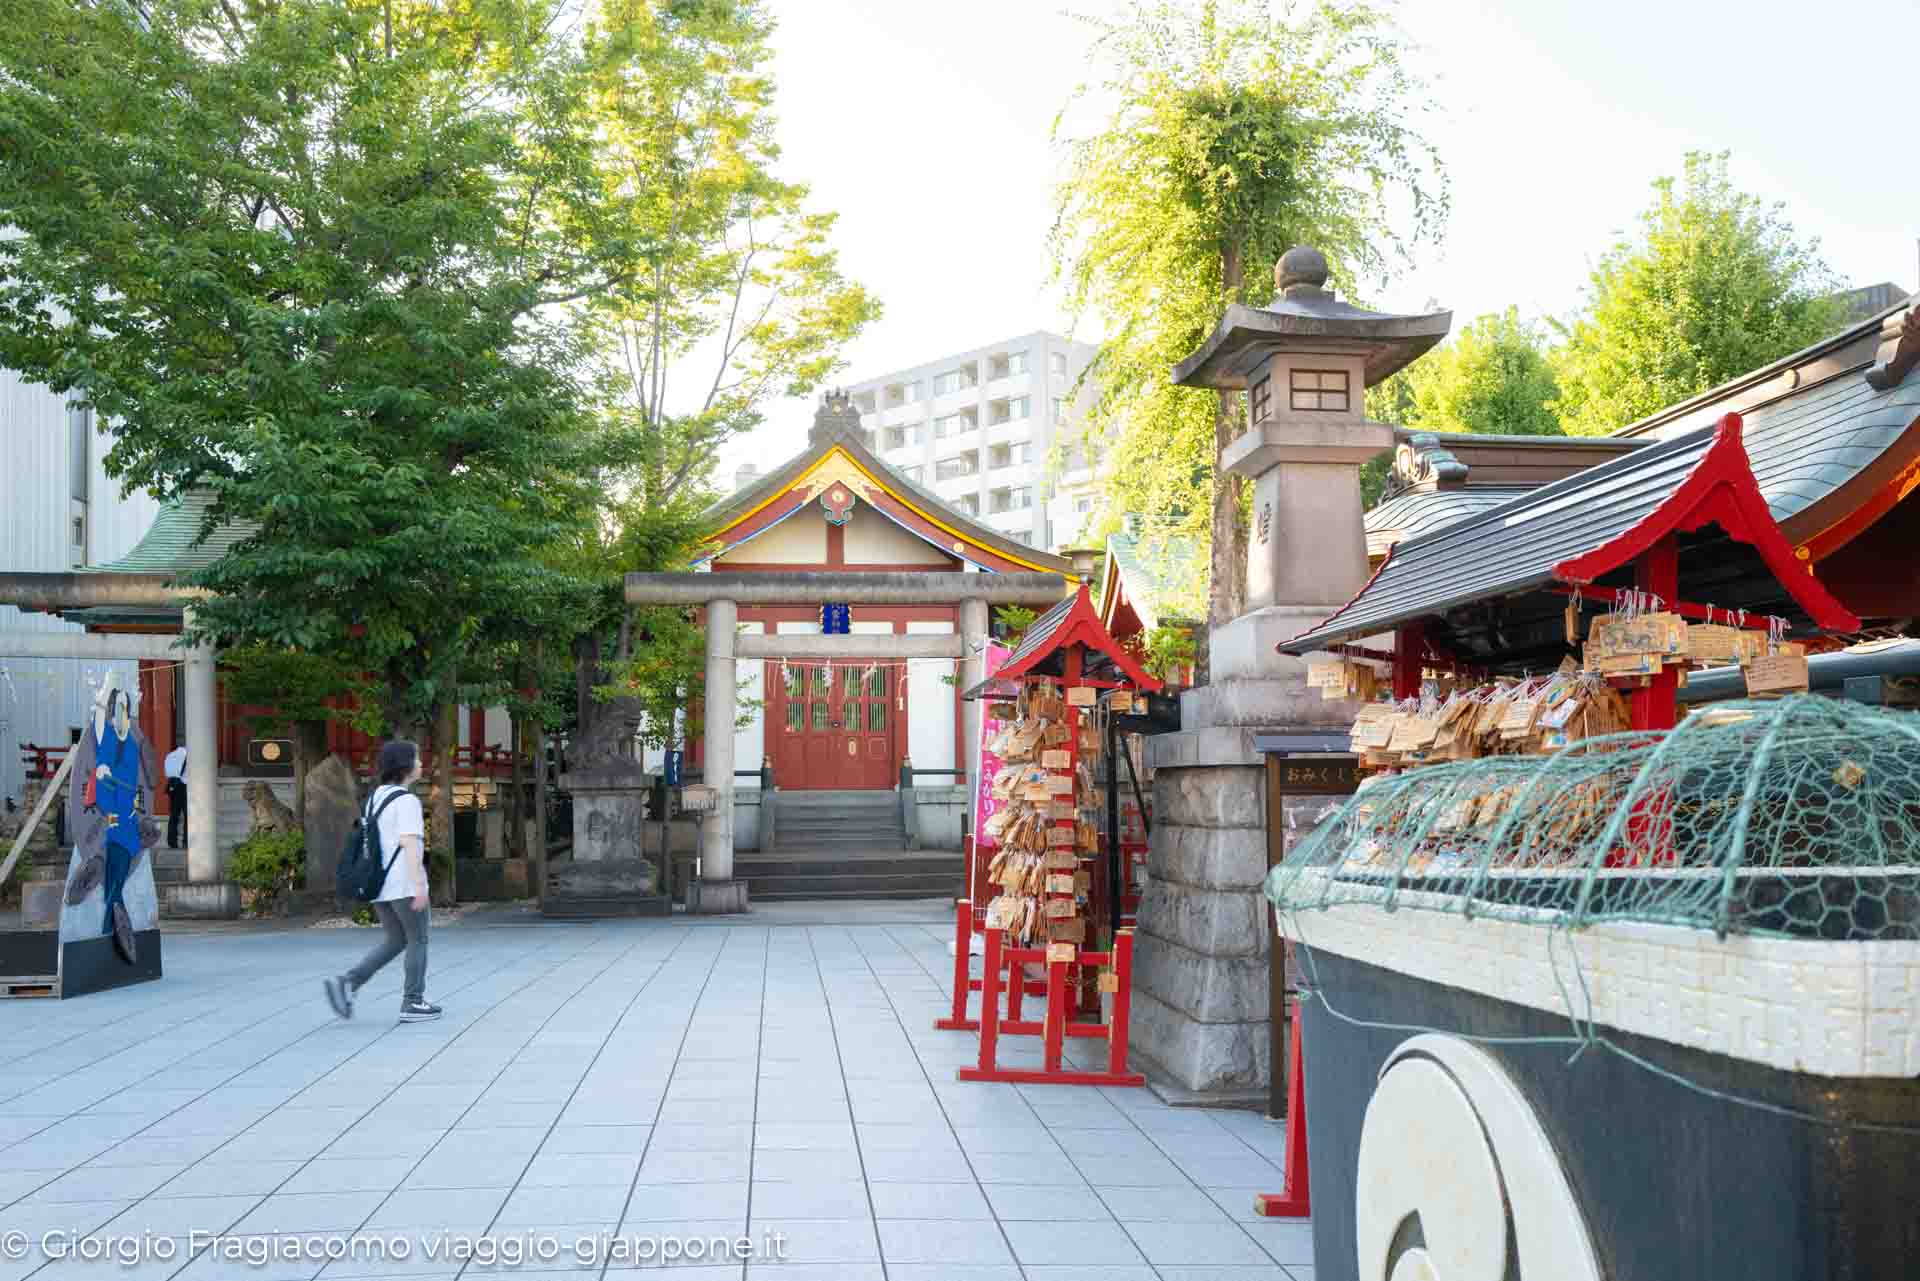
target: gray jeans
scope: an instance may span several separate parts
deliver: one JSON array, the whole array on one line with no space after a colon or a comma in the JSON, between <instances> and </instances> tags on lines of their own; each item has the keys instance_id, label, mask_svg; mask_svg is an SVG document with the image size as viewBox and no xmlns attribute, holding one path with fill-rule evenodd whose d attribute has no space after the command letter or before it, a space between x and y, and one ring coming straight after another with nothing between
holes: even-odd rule
<instances>
[{"instance_id":1,"label":"gray jeans","mask_svg":"<svg viewBox=\"0 0 1920 1281\"><path fill-rule=\"evenodd\" d=\"M350 988L356 991L399 954L405 951L403 1003L423 1000L427 961L430 908L416 911L408 899L375 902L372 906L384 930L383 939L346 975Z\"/></svg>"}]
</instances>

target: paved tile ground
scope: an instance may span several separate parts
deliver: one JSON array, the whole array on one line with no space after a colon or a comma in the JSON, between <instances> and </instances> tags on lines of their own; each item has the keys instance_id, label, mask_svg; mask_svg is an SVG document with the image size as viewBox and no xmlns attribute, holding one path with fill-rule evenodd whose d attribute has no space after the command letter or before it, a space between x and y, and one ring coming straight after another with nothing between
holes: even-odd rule
<instances>
[{"instance_id":1,"label":"paved tile ground","mask_svg":"<svg viewBox=\"0 0 1920 1281\"><path fill-rule=\"evenodd\" d=\"M937 905L785 908L732 921L498 925L476 920L435 934L428 993L448 1010L437 1024L398 1025L397 963L365 990L353 1022L333 1019L318 986L371 942L370 932L338 930L170 936L163 982L71 1001L0 1003L0 1255L27 1241L26 1258L0 1258L0 1280L261 1281L395 1277L432 1281L506 1273L523 1281L625 1276L651 1243L748 1239L760 1257L678 1260L680 1281L1014 1281L1311 1281L1309 1228L1252 1217L1252 1194L1281 1188L1282 1128L1252 1114L1169 1109L1146 1091L961 1084L953 1072L977 1052L973 1035L932 1030L946 996L948 923ZM140 1252L133 1264L45 1255L77 1243Z\"/></svg>"}]
</instances>

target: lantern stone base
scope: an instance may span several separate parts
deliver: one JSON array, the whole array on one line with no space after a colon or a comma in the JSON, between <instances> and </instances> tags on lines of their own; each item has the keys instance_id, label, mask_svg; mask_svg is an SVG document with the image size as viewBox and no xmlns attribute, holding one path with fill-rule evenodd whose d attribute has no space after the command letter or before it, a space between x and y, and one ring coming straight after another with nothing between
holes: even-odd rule
<instances>
[{"instance_id":1,"label":"lantern stone base","mask_svg":"<svg viewBox=\"0 0 1920 1281\"><path fill-rule=\"evenodd\" d=\"M1306 685L1306 660L1276 654L1273 646L1323 621L1330 607L1273 606L1244 615L1210 633L1211 684L1181 694L1182 731L1147 739L1148 763L1154 771L1155 816L1149 847L1149 882L1140 907L1136 950L1134 1043L1189 1095L1231 1103L1270 1081L1269 974L1270 918L1261 890L1267 869L1267 809L1265 763L1254 742L1262 734L1345 730L1358 709L1349 701L1326 701Z\"/></svg>"},{"instance_id":2,"label":"lantern stone base","mask_svg":"<svg viewBox=\"0 0 1920 1281\"><path fill-rule=\"evenodd\" d=\"M721 881L696 879L689 884L687 890L687 909L690 914L704 915L745 913L750 911L748 884L745 880L729 880Z\"/></svg>"}]
</instances>

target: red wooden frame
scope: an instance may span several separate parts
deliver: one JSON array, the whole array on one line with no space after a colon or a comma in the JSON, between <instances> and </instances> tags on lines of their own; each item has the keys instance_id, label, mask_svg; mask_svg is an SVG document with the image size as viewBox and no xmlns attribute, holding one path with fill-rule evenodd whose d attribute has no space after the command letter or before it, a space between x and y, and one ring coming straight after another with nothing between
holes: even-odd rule
<instances>
[{"instance_id":1,"label":"red wooden frame","mask_svg":"<svg viewBox=\"0 0 1920 1281\"><path fill-rule=\"evenodd\" d=\"M1003 929L986 928L978 1066L958 1069L959 1080L1030 1084L1061 1084L1143 1088L1145 1076L1127 1069L1133 936L1131 929L1117 932L1110 952L1075 951L1074 961L1047 961L1048 947L1018 948L1006 946ZM1087 967L1111 966L1118 977L1110 1022L1105 1024L1070 1020L1066 978L1068 965ZM1001 1067L996 1059L1000 1034L1039 1035L1043 1038L1043 1065L1039 1070ZM1019 979L1008 983L1005 974L1018 975L1027 963L1046 964L1046 1009L1041 1021L1026 1020L1020 1017L1020 999L1029 986ZM1108 1065L1105 1071L1073 1069L1064 1066L1064 1039L1069 1036L1102 1038L1108 1041ZM999 999L1006 992L1007 1010L1002 1016Z\"/></svg>"},{"instance_id":2,"label":"red wooden frame","mask_svg":"<svg viewBox=\"0 0 1920 1281\"><path fill-rule=\"evenodd\" d=\"M996 678L1014 678L1028 675L1039 663L1066 649L1067 683L1106 683L1081 681L1080 675L1084 662L1070 647L1081 646L1099 653L1110 659L1132 685L1150 692L1162 690L1162 683L1144 671L1122 645L1102 624L1091 604L1088 587L1081 583L1068 614L1046 639L1044 645L1023 657L1016 653L1009 662L994 673Z\"/></svg>"},{"instance_id":3,"label":"red wooden frame","mask_svg":"<svg viewBox=\"0 0 1920 1281\"><path fill-rule=\"evenodd\" d=\"M1587 584L1654 551L1664 540L1714 523L1736 540L1752 546L1775 577L1814 622L1824 630L1848 632L1860 630L1860 620L1820 583L1809 564L1800 560L1774 520L1754 476L1743 444L1741 416L1730 412L1719 420L1712 443L1685 479L1653 511L1629 529L1587 552L1555 564L1553 576L1569 584ZM1677 585L1665 569L1654 570L1670 590L1658 593L1668 600L1677 594Z\"/></svg>"},{"instance_id":4,"label":"red wooden frame","mask_svg":"<svg viewBox=\"0 0 1920 1281\"><path fill-rule=\"evenodd\" d=\"M1302 1025L1300 1002L1295 999L1291 1021L1283 1190L1278 1194L1256 1194L1254 1211L1262 1217L1308 1217L1311 1212L1303 1059L1301 1043Z\"/></svg>"}]
</instances>

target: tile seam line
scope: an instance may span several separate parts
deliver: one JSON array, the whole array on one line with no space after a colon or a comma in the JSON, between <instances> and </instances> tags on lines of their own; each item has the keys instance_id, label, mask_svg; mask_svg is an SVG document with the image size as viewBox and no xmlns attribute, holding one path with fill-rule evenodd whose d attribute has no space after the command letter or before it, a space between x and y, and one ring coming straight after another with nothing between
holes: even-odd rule
<instances>
[{"instance_id":1,"label":"tile seam line","mask_svg":"<svg viewBox=\"0 0 1920 1281\"><path fill-rule=\"evenodd\" d=\"M240 1068L229 1077L214 1085L208 1087L195 1096L195 1098L183 1103L178 1107L150 1120L146 1125L137 1130L132 1134L126 1136L122 1139L116 1140L104 1147L97 1150L81 1161L76 1165L62 1171L56 1178L27 1191L20 1196L9 1202L0 1205L0 1210L9 1210L15 1208L37 1192L54 1182L75 1170L85 1167L88 1162L93 1160L105 1152L111 1150L113 1144L125 1141L137 1137L145 1131L186 1109L193 1106L203 1100L211 1093L228 1085L234 1080L257 1068L263 1063L275 1056L286 1051L294 1045L310 1036L314 1035L320 1028L327 1025L322 1024L317 1027L308 1029L308 1030L299 1034L277 1048L268 1053L261 1058ZM280 1007L282 1008L230 1033L228 1037L223 1039L231 1039L231 1037L242 1035L249 1031L271 1022L276 1018L280 1017L285 1011L285 1007ZM16 1143L22 1143L42 1133L63 1121L78 1115L85 1110L84 1107L68 1114L65 1116L56 1118L47 1126L36 1132L32 1135L26 1136L14 1142ZM178 1060L165 1066L176 1066L181 1062L211 1047L209 1046L200 1046ZM190 1169L206 1158L204 1156L186 1163L185 1167L178 1173L185 1173L185 1169ZM285 991L291 991L297 984L290 983L278 990ZM0 1155L3 1155L6 1150L14 1145L12 1143L0 1148ZM296 1097L307 1088L303 1086L300 1090L295 1092L295 1095L290 1097ZM229 1137L225 1142L231 1142L232 1138L238 1137L238 1133ZM147 1198L143 1197L134 1202L135 1206ZM273 1109L276 1111L281 1107L285 1106L284 1102ZM310 976L301 982L310 982ZM133 1209L134 1205L128 1205L127 1210ZM213 1044L218 1044L221 1042L214 1042ZM4 1104L0 1104L0 1107L4 1107ZM266 1115L272 1115L271 1111ZM341 1060L343 1063L348 1060ZM172 1177L179 1177L177 1174ZM109 1096L99 1096L104 1098ZM263 1116L260 1120L265 1120ZM357 1055L359 1051L354 1052ZM362 1049L368 1048L363 1046ZM251 1125L246 1128L250 1129ZM107 1056L110 1058L115 1056ZM244 1130L239 1133L244 1133Z\"/></svg>"},{"instance_id":2,"label":"tile seam line","mask_svg":"<svg viewBox=\"0 0 1920 1281\"><path fill-rule=\"evenodd\" d=\"M666 968L668 964L685 944L685 939L683 938L674 943L673 947L662 957L652 971L639 986L621 1011L619 1016L610 1021L607 1032L572 1089L556 1114L554 1122L549 1125L540 1142L529 1156L526 1164L503 1200L501 1205L480 1235L485 1236L493 1231L497 1224L500 1216L519 1188L532 1164L538 1159L541 1151L559 1125L559 1118L564 1115L567 1107L577 1096L582 1085L590 1074L604 1052L606 1046L618 1032L622 1023L634 1005ZM554 1010L539 1026L522 1046L522 1051L539 1036L581 992L585 991L589 984L582 984L573 996L562 1002ZM596 980L603 976L626 958L652 936L644 931L639 933L638 937L614 958L595 976ZM455 1273L455 1277L465 1277L468 1268L474 1265L470 1258ZM431 1154L432 1148L415 1163L415 1170ZM504 1075L507 1069L503 1067L493 1080L497 1082L500 1076ZM469 1105L469 1112L480 1101L477 1097L474 1104ZM378 1213L380 1207L375 1207L374 1215ZM390 1193L388 1198L383 1199L382 1204L393 1195ZM617 1233L619 1225L616 1221L615 1229Z\"/></svg>"},{"instance_id":3,"label":"tile seam line","mask_svg":"<svg viewBox=\"0 0 1920 1281\"><path fill-rule=\"evenodd\" d=\"M361 1117L322 1147L321 1151L299 1163L298 1168L291 1172L288 1177L272 1190L262 1195L256 1203L246 1213L251 1213L273 1196L279 1194L280 1190L302 1173L316 1161L321 1159L326 1151L345 1134L349 1133L369 1115L408 1083L412 1079L411 1075L395 1083L393 1087L381 1096L379 1100L362 1113ZM543 979L554 970L572 960L586 950L584 947L556 961L554 965L539 975L530 978L518 987L507 993L502 995L500 999L490 1005L474 1020L474 1024L462 1029L460 1033L450 1040L438 1050L426 1061L430 1063L437 1058L470 1031L472 1026L477 1024L480 1019L513 997L517 995L527 987ZM399 1029L407 1025L396 1021L393 1026L368 1042L345 1059L334 1065L334 1068L330 1069L328 1074L356 1058L362 1053L397 1033ZM454 990L457 993L475 985L479 982L505 971L512 962L508 962L492 969L478 979ZM199 1256L195 1255L185 1260L180 1268L169 1274L169 1279L179 1277L187 1268L191 1266ZM296 1042L318 1034L324 1028L332 1024L324 1023L317 1028L311 1030L296 1039ZM209 1152L206 1156L188 1164L187 1169L191 1169L205 1161L213 1152ZM237 1134L212 1150L217 1151L241 1135ZM364 1226L366 1220L362 1220L362 1223L347 1235L357 1234ZM317 1278L326 1265L323 1264L321 1268L316 1268L312 1276ZM239 1134L243 1134L261 1122L256 1120L252 1125L248 1126L246 1130L242 1130ZM367 1217L369 1218L378 1213L379 1205L376 1205ZM234 1224L244 1220L245 1213L239 1218L234 1219ZM280 1233L268 1233L262 1235L275 1236L288 1235ZM527 958L523 955L514 959L523 962ZM268 1116L275 1115L280 1109L276 1108L274 1112L269 1112ZM296 1235L303 1234L307 1230L300 1230L295 1233ZM384 1204L385 1198L383 1198L380 1204ZM434 1146L437 1146L439 1141L437 1139ZM142 1202L149 1198L141 1198ZM415 1069L416 1074L421 1069ZM282 1051L275 1051L276 1055ZM233 1224L226 1225L231 1228ZM299 1097L297 1092L294 1097ZM137 1206L141 1201L136 1201ZM262 1121L267 1119L263 1116ZM129 1211L134 1207L130 1206ZM422 1067L427 1065L422 1063ZM423 1155L421 1160L425 1160ZM245 1070L253 1070L249 1068ZM185 1173L184 1169L181 1173Z\"/></svg>"},{"instance_id":4,"label":"tile seam line","mask_svg":"<svg viewBox=\"0 0 1920 1281\"><path fill-rule=\"evenodd\" d=\"M830 1035L833 1040L842 1088L845 1093L848 1124L852 1132L862 1185L869 1210L869 1219L873 1227L883 1281L891 1276L883 1242L880 1238L879 1223L853 1105L852 1091L846 1077L846 1066L834 1014L834 1005L822 971L814 936L815 926L806 926L803 932L813 964L814 977L825 1004ZM759 1087L756 1079L756 1100Z\"/></svg>"},{"instance_id":5,"label":"tile seam line","mask_svg":"<svg viewBox=\"0 0 1920 1281\"><path fill-rule=\"evenodd\" d=\"M668 1070L654 1118L641 1152L641 1161L632 1178L615 1229L617 1233L631 1211L634 1193L637 1187L654 1139L673 1079L677 1072L699 1003L706 993L726 945L723 937L720 947L715 948L699 989L688 1003L686 1021L676 1048L673 1064ZM599 1270L591 1275L604 1279L612 1266L609 1258L603 1261ZM696 935L688 932L670 955L677 955L680 947ZM664 960L660 970L666 968Z\"/></svg>"}]
</instances>

